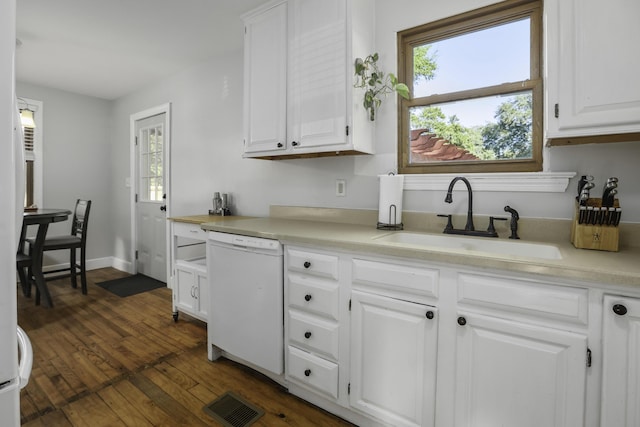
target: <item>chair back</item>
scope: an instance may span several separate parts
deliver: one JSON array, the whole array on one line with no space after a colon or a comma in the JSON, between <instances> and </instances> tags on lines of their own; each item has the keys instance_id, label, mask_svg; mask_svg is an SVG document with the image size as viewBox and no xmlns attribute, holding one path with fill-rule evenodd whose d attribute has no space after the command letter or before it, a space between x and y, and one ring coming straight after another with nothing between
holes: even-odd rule
<instances>
[{"instance_id":1,"label":"chair back","mask_svg":"<svg viewBox=\"0 0 640 427\"><path fill-rule=\"evenodd\" d=\"M76 203L73 220L72 223L71 234L81 238L84 244L86 238L89 216L91 205L91 200L84 200L78 199Z\"/></svg>"}]
</instances>

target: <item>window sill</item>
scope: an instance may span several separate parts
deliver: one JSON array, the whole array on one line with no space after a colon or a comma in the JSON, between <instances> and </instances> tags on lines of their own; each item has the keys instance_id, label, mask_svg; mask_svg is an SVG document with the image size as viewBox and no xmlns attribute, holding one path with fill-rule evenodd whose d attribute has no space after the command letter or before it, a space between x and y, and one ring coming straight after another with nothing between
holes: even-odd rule
<instances>
[{"instance_id":1,"label":"window sill","mask_svg":"<svg viewBox=\"0 0 640 427\"><path fill-rule=\"evenodd\" d=\"M438 174L404 175L404 190L410 191L415 190L445 190L453 178L457 176L465 176L470 182L474 191L519 192L554 192L561 193L566 191L570 179L575 176L576 172L521 172L519 173L480 173L458 174Z\"/></svg>"}]
</instances>

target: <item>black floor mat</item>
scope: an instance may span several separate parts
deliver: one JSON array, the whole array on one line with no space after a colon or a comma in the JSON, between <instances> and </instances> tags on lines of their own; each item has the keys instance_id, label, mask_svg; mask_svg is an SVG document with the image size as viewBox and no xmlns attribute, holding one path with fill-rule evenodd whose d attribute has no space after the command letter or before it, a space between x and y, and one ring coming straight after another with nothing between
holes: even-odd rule
<instances>
[{"instance_id":1,"label":"black floor mat","mask_svg":"<svg viewBox=\"0 0 640 427\"><path fill-rule=\"evenodd\" d=\"M245 427L249 426L259 419L264 414L263 410L247 402L242 398L231 392L227 392L214 401L203 408L205 412L226 427Z\"/></svg>"},{"instance_id":2,"label":"black floor mat","mask_svg":"<svg viewBox=\"0 0 640 427\"><path fill-rule=\"evenodd\" d=\"M134 275L118 279L96 283L99 286L121 297L125 297L163 287L166 287L166 283L162 282L141 274Z\"/></svg>"}]
</instances>

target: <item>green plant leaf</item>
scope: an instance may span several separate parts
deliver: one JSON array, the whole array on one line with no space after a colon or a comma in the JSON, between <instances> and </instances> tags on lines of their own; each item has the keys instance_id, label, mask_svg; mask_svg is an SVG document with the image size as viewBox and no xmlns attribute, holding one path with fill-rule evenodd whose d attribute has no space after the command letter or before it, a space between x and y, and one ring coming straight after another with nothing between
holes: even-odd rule
<instances>
[{"instance_id":1,"label":"green plant leaf","mask_svg":"<svg viewBox=\"0 0 640 427\"><path fill-rule=\"evenodd\" d=\"M396 83L395 88L396 92L401 96L406 99L409 99L409 89L407 85L403 83Z\"/></svg>"}]
</instances>

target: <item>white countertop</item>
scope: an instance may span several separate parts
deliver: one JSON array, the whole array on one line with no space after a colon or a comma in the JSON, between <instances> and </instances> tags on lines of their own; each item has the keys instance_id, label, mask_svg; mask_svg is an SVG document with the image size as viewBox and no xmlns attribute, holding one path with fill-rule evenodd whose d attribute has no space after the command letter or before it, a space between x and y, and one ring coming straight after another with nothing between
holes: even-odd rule
<instances>
[{"instance_id":1,"label":"white countertop","mask_svg":"<svg viewBox=\"0 0 640 427\"><path fill-rule=\"evenodd\" d=\"M375 238L397 231L379 230L374 226L282 218L237 218L229 217L223 221L202 223L203 230L216 231L281 240L284 243L320 246L337 249L436 262L497 269L516 272L535 274L600 284L640 286L640 250L633 248L623 248L618 252L608 252L577 249L569 242L548 242L557 246L562 255L562 259L558 260L519 257L475 252L431 250L420 246L381 242Z\"/></svg>"}]
</instances>

